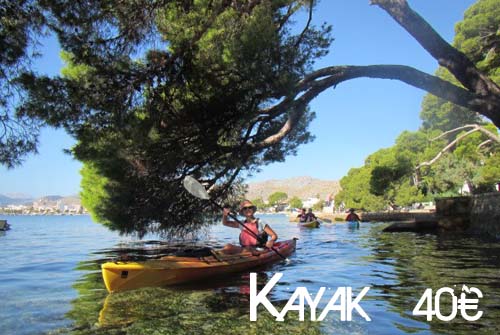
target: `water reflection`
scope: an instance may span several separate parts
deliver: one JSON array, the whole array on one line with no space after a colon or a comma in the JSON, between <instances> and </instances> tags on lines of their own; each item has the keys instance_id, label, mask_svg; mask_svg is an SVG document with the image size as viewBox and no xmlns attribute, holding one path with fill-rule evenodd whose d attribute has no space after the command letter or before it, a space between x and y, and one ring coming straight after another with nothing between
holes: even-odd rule
<instances>
[{"instance_id":1,"label":"water reflection","mask_svg":"<svg viewBox=\"0 0 500 335\"><path fill-rule=\"evenodd\" d=\"M72 328L61 330L61 332L76 334L201 334L270 334L278 333L285 334L297 333L306 334L320 334L319 326L308 322L300 322L292 319L285 322L275 322L273 317L261 311L257 322L249 322L248 274L234 276L227 279L195 286L180 286L165 288L148 288L111 294L107 294L101 279L97 261L80 264L79 268L93 271L86 274L73 287L79 291L78 298L72 302L72 310L66 315L74 321ZM258 282L261 287L267 282L266 272L261 272L258 277ZM276 305L283 306L283 302L276 301Z\"/></svg>"},{"instance_id":2,"label":"water reflection","mask_svg":"<svg viewBox=\"0 0 500 335\"><path fill-rule=\"evenodd\" d=\"M346 225L349 232L354 232L360 229L360 223L356 221L352 222L346 222Z\"/></svg>"},{"instance_id":3,"label":"water reflection","mask_svg":"<svg viewBox=\"0 0 500 335\"><path fill-rule=\"evenodd\" d=\"M377 297L389 302L393 310L399 313L401 317L427 323L432 332L451 334L469 334L473 332L483 334L498 334L500 330L500 249L499 242L461 235L436 235L405 233L391 234L380 233L379 229L371 229L369 238L364 242L364 247L372 249L373 253L365 258L365 262L377 264L372 274L374 278L373 288L377 290ZM412 311L426 288L432 288L434 292L443 287L452 287L459 298L463 284L479 288L483 292L484 298L480 300L479 309L485 312L480 320L473 322L466 321L458 313L456 318L450 322L439 321L434 317L432 322L425 321L425 316L413 316ZM449 315L451 311L450 297L446 296L441 301L442 315ZM394 324L400 329L410 333L413 329ZM471 310L468 315L475 315L475 311Z\"/></svg>"},{"instance_id":4,"label":"water reflection","mask_svg":"<svg viewBox=\"0 0 500 335\"><path fill-rule=\"evenodd\" d=\"M343 224L324 224L318 229L302 229L297 225L279 221L271 223L281 237L299 236L296 253L292 255L290 264L279 264L259 270L258 282L262 288L276 271L285 274L268 297L279 310L297 286L305 286L313 295L321 287L335 288L350 285L356 293L366 286L371 286L370 291L361 304L373 322L367 322L354 315L352 322L341 322L338 314L332 314L323 322L299 322L296 311L289 313L287 322L276 322L272 316L261 308L257 322L249 322L249 273L211 279L188 285L164 288L147 288L108 295L101 278L100 265L107 260L119 257L124 253L133 258L146 259L172 253L186 245L170 245L159 241L133 242L102 250L89 256L89 260L78 264L77 270L82 274L73 287L79 292L77 298L72 301L72 310L65 315L73 321L70 329L60 329L61 333L86 334L337 334L403 334L407 333L432 334L495 334L500 333L500 243L458 235L444 236L406 233L390 234L381 232L385 225L362 223L358 228ZM480 307L485 313L479 321L469 323L458 316L453 322L426 321L424 316L413 316L411 312L426 288L438 289L445 286L462 288L462 284L478 287L485 296L480 302ZM222 231L213 233L220 237L211 241L210 246L220 246L236 237ZM443 304L443 314L448 314L449 304ZM331 297L331 291L324 295L327 300ZM188 246L207 246L195 243Z\"/></svg>"}]
</instances>

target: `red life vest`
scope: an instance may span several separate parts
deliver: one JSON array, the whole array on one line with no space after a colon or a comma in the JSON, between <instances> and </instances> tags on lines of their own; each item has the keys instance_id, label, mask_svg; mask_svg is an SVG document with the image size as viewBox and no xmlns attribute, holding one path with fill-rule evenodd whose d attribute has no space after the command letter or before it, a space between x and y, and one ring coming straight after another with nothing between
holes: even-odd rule
<instances>
[{"instance_id":1,"label":"red life vest","mask_svg":"<svg viewBox=\"0 0 500 335\"><path fill-rule=\"evenodd\" d=\"M244 222L245 228L244 228L240 226L241 231L239 237L240 245L245 247L246 246L259 246L261 243L246 229L247 228L251 231L256 235L259 236L263 232L263 228L258 219L253 222Z\"/></svg>"},{"instance_id":2,"label":"red life vest","mask_svg":"<svg viewBox=\"0 0 500 335\"><path fill-rule=\"evenodd\" d=\"M348 214L345 220L346 221L359 221L360 219L358 215L354 213L349 213L351 214Z\"/></svg>"}]
</instances>

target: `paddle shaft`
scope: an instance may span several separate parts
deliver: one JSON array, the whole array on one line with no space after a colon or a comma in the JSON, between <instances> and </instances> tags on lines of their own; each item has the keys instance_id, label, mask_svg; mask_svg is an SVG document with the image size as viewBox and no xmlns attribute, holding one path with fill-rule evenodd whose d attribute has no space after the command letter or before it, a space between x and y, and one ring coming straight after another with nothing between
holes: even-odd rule
<instances>
[{"instance_id":1,"label":"paddle shaft","mask_svg":"<svg viewBox=\"0 0 500 335\"><path fill-rule=\"evenodd\" d=\"M230 212L228 215L239 224L249 233L258 240L259 238L257 234L256 234L242 223L237 217ZM270 249L283 259L286 260L287 258L285 257L273 247L269 248L270 247L265 246L266 248ZM210 198L210 202L214 205L222 210L224 210L224 207L219 204L218 203L211 199Z\"/></svg>"}]
</instances>

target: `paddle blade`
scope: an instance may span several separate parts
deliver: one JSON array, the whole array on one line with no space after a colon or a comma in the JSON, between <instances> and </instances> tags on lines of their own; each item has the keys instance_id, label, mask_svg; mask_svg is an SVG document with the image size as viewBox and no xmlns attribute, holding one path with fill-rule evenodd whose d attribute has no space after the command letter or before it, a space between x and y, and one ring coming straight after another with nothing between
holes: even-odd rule
<instances>
[{"instance_id":1,"label":"paddle blade","mask_svg":"<svg viewBox=\"0 0 500 335\"><path fill-rule=\"evenodd\" d=\"M183 181L183 185L184 187L189 193L198 198L206 200L210 199L208 192L205 189L197 180L190 176L186 176Z\"/></svg>"}]
</instances>

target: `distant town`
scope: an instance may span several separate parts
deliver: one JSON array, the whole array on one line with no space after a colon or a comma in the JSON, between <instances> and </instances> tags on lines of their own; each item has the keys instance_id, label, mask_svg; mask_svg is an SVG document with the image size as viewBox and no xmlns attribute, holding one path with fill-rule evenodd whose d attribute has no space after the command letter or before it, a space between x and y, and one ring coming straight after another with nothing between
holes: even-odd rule
<instances>
[{"instance_id":1,"label":"distant town","mask_svg":"<svg viewBox=\"0 0 500 335\"><path fill-rule=\"evenodd\" d=\"M35 215L74 215L89 214L81 204L80 198L77 196L61 197L63 196L47 196L36 199L22 198L11 198L4 195L0 195L0 214Z\"/></svg>"}]
</instances>

